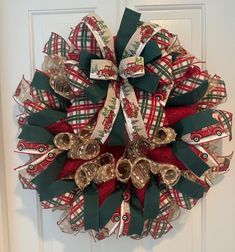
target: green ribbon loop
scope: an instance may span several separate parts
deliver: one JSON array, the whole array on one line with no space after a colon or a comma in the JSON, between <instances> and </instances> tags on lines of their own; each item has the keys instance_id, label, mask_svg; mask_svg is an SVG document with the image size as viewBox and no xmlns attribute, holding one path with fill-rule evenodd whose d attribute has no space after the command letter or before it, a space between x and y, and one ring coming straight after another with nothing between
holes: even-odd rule
<instances>
[{"instance_id":1,"label":"green ribbon loop","mask_svg":"<svg viewBox=\"0 0 235 252\"><path fill-rule=\"evenodd\" d=\"M198 102L205 94L208 89L209 83L208 85L208 80L204 80L199 87L191 91L181 95L179 95L168 100L167 105L168 106L184 106L194 104Z\"/></svg>"},{"instance_id":2,"label":"green ribbon loop","mask_svg":"<svg viewBox=\"0 0 235 252\"><path fill-rule=\"evenodd\" d=\"M181 176L179 182L174 186L174 190L175 189L186 195L187 195L192 198L197 199L198 199L202 198L205 191L204 187L199 184L185 178L186 177Z\"/></svg>"},{"instance_id":3,"label":"green ribbon loop","mask_svg":"<svg viewBox=\"0 0 235 252\"><path fill-rule=\"evenodd\" d=\"M148 187L145 194L144 205L144 220L149 219L155 219L159 213L160 195L160 190L157 184L156 177L157 176L151 175L151 179Z\"/></svg>"},{"instance_id":4,"label":"green ribbon loop","mask_svg":"<svg viewBox=\"0 0 235 252\"><path fill-rule=\"evenodd\" d=\"M79 68L86 71L86 72L90 72L91 62L92 59L99 59L101 58L96 55L97 54L92 54L85 50L81 51L80 55L79 64Z\"/></svg>"},{"instance_id":5,"label":"green ribbon loop","mask_svg":"<svg viewBox=\"0 0 235 252\"><path fill-rule=\"evenodd\" d=\"M32 180L30 181L37 186L37 190L39 190L39 191L44 188L47 187L56 180L61 171L64 167L64 165L67 159L67 154L68 153L64 152L60 154L59 154L48 167Z\"/></svg>"},{"instance_id":6,"label":"green ribbon loop","mask_svg":"<svg viewBox=\"0 0 235 252\"><path fill-rule=\"evenodd\" d=\"M106 97L107 95L108 90L109 82L105 80L96 80L93 85L91 85L84 90L84 94L86 95L88 99L94 103L97 103Z\"/></svg>"},{"instance_id":7,"label":"green ribbon loop","mask_svg":"<svg viewBox=\"0 0 235 252\"><path fill-rule=\"evenodd\" d=\"M41 89L46 91L54 93L54 91L51 87L49 83L50 77L45 74L39 71L36 71L33 78L31 85L37 89Z\"/></svg>"},{"instance_id":8,"label":"green ribbon loop","mask_svg":"<svg viewBox=\"0 0 235 252\"><path fill-rule=\"evenodd\" d=\"M184 135L203 128L209 126L210 126L219 122L214 118L212 117L214 110L209 109L204 111L203 111L187 117L178 122L175 126L174 129L176 132L178 137L182 137Z\"/></svg>"},{"instance_id":9,"label":"green ribbon loop","mask_svg":"<svg viewBox=\"0 0 235 252\"><path fill-rule=\"evenodd\" d=\"M158 87L159 82L160 78L160 77L154 74L146 72L144 76L137 78L130 78L129 81L133 86L141 90L146 91L151 93L155 93Z\"/></svg>"},{"instance_id":10,"label":"green ribbon loop","mask_svg":"<svg viewBox=\"0 0 235 252\"><path fill-rule=\"evenodd\" d=\"M123 15L119 29L117 34L115 50L118 63L121 61L123 54L125 48L130 39L136 30L137 29L140 17L140 13L138 13L134 11L127 8L126 8Z\"/></svg>"},{"instance_id":11,"label":"green ribbon loop","mask_svg":"<svg viewBox=\"0 0 235 252\"><path fill-rule=\"evenodd\" d=\"M206 171L210 168L197 154L193 152L189 145L181 141L177 141L172 143L173 151L174 153L181 162L189 169L195 174L199 177Z\"/></svg>"},{"instance_id":12,"label":"green ribbon loop","mask_svg":"<svg viewBox=\"0 0 235 252\"><path fill-rule=\"evenodd\" d=\"M140 201L139 200L133 191L131 194L130 203L130 222L128 231L128 235L135 235L133 234L141 235L143 231L144 222L144 218Z\"/></svg>"},{"instance_id":13,"label":"green ribbon loop","mask_svg":"<svg viewBox=\"0 0 235 252\"><path fill-rule=\"evenodd\" d=\"M45 127L56 122L61 119L65 118L67 113L51 109L46 109L32 114L27 117L27 120L30 125L38 126L41 127Z\"/></svg>"},{"instance_id":14,"label":"green ribbon loop","mask_svg":"<svg viewBox=\"0 0 235 252\"><path fill-rule=\"evenodd\" d=\"M123 191L124 190L120 189L111 194L104 202L100 207L99 212L99 226L101 230L108 222L111 218L112 216L121 204L123 199Z\"/></svg>"},{"instance_id":15,"label":"green ribbon loop","mask_svg":"<svg viewBox=\"0 0 235 252\"><path fill-rule=\"evenodd\" d=\"M75 182L74 181L58 180L48 186L43 188L42 187L40 191L39 189L40 199L40 201L47 201L71 191L72 191L78 188Z\"/></svg>"},{"instance_id":16,"label":"green ribbon loop","mask_svg":"<svg viewBox=\"0 0 235 252\"><path fill-rule=\"evenodd\" d=\"M21 139L32 142L49 144L52 145L54 144L54 135L52 134L47 130L43 128L35 126L27 125L23 125L22 127L22 131L18 137L20 139Z\"/></svg>"},{"instance_id":17,"label":"green ribbon loop","mask_svg":"<svg viewBox=\"0 0 235 252\"><path fill-rule=\"evenodd\" d=\"M84 222L85 230L93 229L97 231L99 230L99 197L97 188L95 184L93 183L90 184L90 185L85 188L83 192L84 196Z\"/></svg>"},{"instance_id":18,"label":"green ribbon loop","mask_svg":"<svg viewBox=\"0 0 235 252\"><path fill-rule=\"evenodd\" d=\"M147 64L154 60L155 60L159 59L162 55L161 50L157 44L156 41L150 40L146 45L143 50L141 54L142 57L144 57L144 63Z\"/></svg>"}]
</instances>

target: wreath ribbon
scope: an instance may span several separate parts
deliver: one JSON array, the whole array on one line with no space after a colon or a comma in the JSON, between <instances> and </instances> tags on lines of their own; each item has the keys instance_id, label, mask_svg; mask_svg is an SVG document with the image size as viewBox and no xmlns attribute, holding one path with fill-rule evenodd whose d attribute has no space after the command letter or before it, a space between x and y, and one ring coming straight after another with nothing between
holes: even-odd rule
<instances>
[{"instance_id":1,"label":"wreath ribbon","mask_svg":"<svg viewBox=\"0 0 235 252\"><path fill-rule=\"evenodd\" d=\"M143 89L154 92L156 89L159 78L151 73L145 73L144 64L156 58L161 56L161 52L156 43L148 43L153 36L160 30L159 26L149 23L144 23L138 27L139 15L132 11L127 9L124 15L116 40L116 47L114 50L114 40L112 35L102 20L96 14L90 14L84 18L84 22L93 34L101 50L104 59L98 59L98 57L90 54L85 51L81 52L79 67L90 72L90 78L95 80L95 86L103 86L103 82L96 82L102 80L109 81L108 89L106 93L107 82L104 83L105 87L101 87L102 91L100 96L95 98L90 99L95 101L107 95L104 106L101 110L99 114L96 126L91 136L94 139L99 139L103 144L109 135L114 125L120 106L121 105L126 122L126 129L131 140L137 135L147 137L145 126L142 118L133 86L137 86ZM88 87L84 92L92 97L98 91L92 87ZM114 51L116 50L119 59L117 59ZM134 14L135 18L131 19ZM129 21L132 24L129 26ZM143 51L143 56L140 55ZM119 65L117 68L117 61Z\"/></svg>"}]
</instances>

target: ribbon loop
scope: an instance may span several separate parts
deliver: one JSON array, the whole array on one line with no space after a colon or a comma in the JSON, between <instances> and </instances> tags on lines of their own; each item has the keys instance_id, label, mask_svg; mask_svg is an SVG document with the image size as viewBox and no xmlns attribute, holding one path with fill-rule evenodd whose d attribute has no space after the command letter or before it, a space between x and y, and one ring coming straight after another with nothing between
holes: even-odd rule
<instances>
[{"instance_id":1,"label":"ribbon loop","mask_svg":"<svg viewBox=\"0 0 235 252\"><path fill-rule=\"evenodd\" d=\"M144 63L144 58L140 56L133 56L131 57L125 58L121 60L119 68L119 75L124 79L126 79L130 77L133 78L135 78L143 76L145 74Z\"/></svg>"},{"instance_id":2,"label":"ribbon loop","mask_svg":"<svg viewBox=\"0 0 235 252\"><path fill-rule=\"evenodd\" d=\"M93 59L91 60L90 77L91 79L106 80L116 80L117 78L117 68L113 63L111 60L99 59Z\"/></svg>"}]
</instances>

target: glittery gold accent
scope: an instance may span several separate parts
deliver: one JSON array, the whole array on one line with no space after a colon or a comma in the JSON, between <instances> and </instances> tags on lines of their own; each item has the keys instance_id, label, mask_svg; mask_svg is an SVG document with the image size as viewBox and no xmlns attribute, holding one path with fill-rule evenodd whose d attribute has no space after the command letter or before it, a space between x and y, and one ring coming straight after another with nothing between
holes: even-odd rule
<instances>
[{"instance_id":1,"label":"glittery gold accent","mask_svg":"<svg viewBox=\"0 0 235 252\"><path fill-rule=\"evenodd\" d=\"M73 94L69 84L68 77L64 74L66 73L61 72L56 74L51 75L50 80L50 85L55 92L64 97L68 99L72 99L73 98Z\"/></svg>"},{"instance_id":2,"label":"glittery gold accent","mask_svg":"<svg viewBox=\"0 0 235 252\"><path fill-rule=\"evenodd\" d=\"M159 129L157 133L153 138L152 141L156 146L165 145L171 143L173 141L175 141L176 135L175 131L173 130L175 129L164 127L163 127Z\"/></svg>"},{"instance_id":3,"label":"glittery gold accent","mask_svg":"<svg viewBox=\"0 0 235 252\"><path fill-rule=\"evenodd\" d=\"M151 141L143 137L139 137L130 143L127 147L124 154L125 158L127 158L133 161L135 159L141 155L139 154L144 152L143 151L147 150L155 148Z\"/></svg>"},{"instance_id":4,"label":"glittery gold accent","mask_svg":"<svg viewBox=\"0 0 235 252\"><path fill-rule=\"evenodd\" d=\"M83 142L74 144L70 150L68 154L69 158L75 159L79 159L88 160L92 159L98 156L100 152L100 146L98 141L92 139L88 139L84 141Z\"/></svg>"},{"instance_id":5,"label":"glittery gold accent","mask_svg":"<svg viewBox=\"0 0 235 252\"><path fill-rule=\"evenodd\" d=\"M99 168L93 180L94 182L94 183L98 184L106 182L116 177L115 168L115 160L112 154L108 153L106 153L101 155L93 162L99 166Z\"/></svg>"},{"instance_id":6,"label":"glittery gold accent","mask_svg":"<svg viewBox=\"0 0 235 252\"><path fill-rule=\"evenodd\" d=\"M139 189L142 189L150 179L150 171L151 163L149 159L143 158L140 158L136 159L133 165L132 173L131 176L131 180L134 186Z\"/></svg>"},{"instance_id":7,"label":"glittery gold accent","mask_svg":"<svg viewBox=\"0 0 235 252\"><path fill-rule=\"evenodd\" d=\"M54 143L56 147L60 150L67 150L71 149L71 148L75 143L77 140L76 135L71 133L63 132L59 133L54 137Z\"/></svg>"},{"instance_id":8,"label":"glittery gold accent","mask_svg":"<svg viewBox=\"0 0 235 252\"><path fill-rule=\"evenodd\" d=\"M65 58L62 57L57 55L52 55L48 56L49 55L45 56L44 61L42 67L42 71L47 73L50 76L56 74L58 74L60 72L64 72L65 70Z\"/></svg>"},{"instance_id":9,"label":"glittery gold accent","mask_svg":"<svg viewBox=\"0 0 235 252\"><path fill-rule=\"evenodd\" d=\"M82 190L91 183L91 182L95 176L99 168L99 166L95 163L91 161L86 163L85 163L78 168L75 174L75 175L74 179L76 184L80 190Z\"/></svg>"},{"instance_id":10,"label":"glittery gold accent","mask_svg":"<svg viewBox=\"0 0 235 252\"><path fill-rule=\"evenodd\" d=\"M170 207L170 211L168 219L170 221L174 221L178 219L180 217L181 211L180 207L174 202L172 200Z\"/></svg>"},{"instance_id":11,"label":"glittery gold accent","mask_svg":"<svg viewBox=\"0 0 235 252\"><path fill-rule=\"evenodd\" d=\"M159 166L160 170L159 170L164 183L169 186L174 186L179 181L181 173L179 169L179 168L174 165L170 164L159 164Z\"/></svg>"},{"instance_id":12,"label":"glittery gold accent","mask_svg":"<svg viewBox=\"0 0 235 252\"><path fill-rule=\"evenodd\" d=\"M123 158L119 159L116 165L116 176L118 180L124 183L127 183L131 176L132 172L132 165L129 159L126 159Z\"/></svg>"}]
</instances>

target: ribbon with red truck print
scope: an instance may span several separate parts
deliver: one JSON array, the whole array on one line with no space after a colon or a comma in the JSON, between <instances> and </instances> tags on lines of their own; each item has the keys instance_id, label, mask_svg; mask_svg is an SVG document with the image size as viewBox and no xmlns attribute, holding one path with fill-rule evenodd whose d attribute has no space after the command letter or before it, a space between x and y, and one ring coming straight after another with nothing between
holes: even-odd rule
<instances>
[{"instance_id":1,"label":"ribbon with red truck print","mask_svg":"<svg viewBox=\"0 0 235 252\"><path fill-rule=\"evenodd\" d=\"M180 208L191 209L210 187L214 176L227 172L232 155L223 156L215 150L215 143L223 138L232 136L232 113L217 109L217 105L225 101L227 96L224 81L217 75L211 75L200 67L202 62L182 47L177 36L156 24L149 22L141 22L139 13L126 8L117 34L114 38L104 21L94 13L88 14L71 31L68 42L56 33L52 33L43 51L46 55L41 71L36 69L32 82L28 81L23 77L15 91L14 98L21 108L21 113L16 117L20 132L16 151L31 156L27 163L16 168L19 172L19 178L23 188L37 190L39 195L42 208L58 209L64 211L57 223L62 231L73 234L86 230L97 241L113 235L117 237L128 236L137 239L150 235L155 239L160 238L172 228L171 222L180 216ZM136 143L141 144L142 138L145 143L155 143L154 147L145 149L137 156L128 157ZM118 170L120 161L127 165L123 169L131 168L130 176L125 180L121 178ZM156 139L161 140L162 133L174 132L173 137L169 142L156 143ZM177 178L172 184L163 169L170 169ZM84 151L91 156L83 158ZM154 164L158 168L163 170L154 170ZM59 138L60 134L67 138ZM63 146L71 144L69 148ZM83 188L80 183L85 183ZM150 164L151 168L145 168Z\"/></svg>"}]
</instances>

